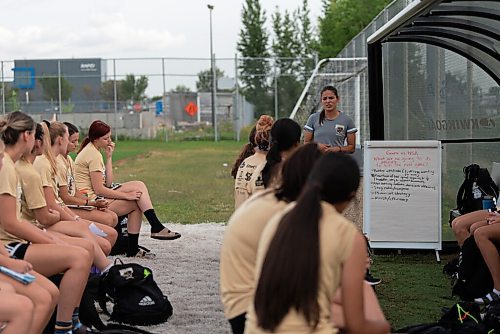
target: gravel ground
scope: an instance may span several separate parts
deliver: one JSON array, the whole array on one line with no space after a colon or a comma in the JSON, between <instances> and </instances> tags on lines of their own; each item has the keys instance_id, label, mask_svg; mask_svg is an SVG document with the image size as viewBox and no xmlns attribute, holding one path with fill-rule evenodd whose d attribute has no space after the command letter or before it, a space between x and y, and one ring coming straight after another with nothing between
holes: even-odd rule
<instances>
[{"instance_id":1,"label":"gravel ground","mask_svg":"<svg viewBox=\"0 0 500 334\"><path fill-rule=\"evenodd\" d=\"M149 238L148 225L141 232L139 243L153 251L156 255L155 259L138 259L130 260L123 257L124 262L135 262L153 269L154 279L173 305L174 313L167 323L142 328L155 333L231 333L224 316L219 296L219 256L225 224L209 224L184 225L170 224L169 228L183 234L180 239L172 241L160 241Z\"/></svg>"},{"instance_id":2,"label":"gravel ground","mask_svg":"<svg viewBox=\"0 0 500 334\"><path fill-rule=\"evenodd\" d=\"M139 243L155 252L157 256L154 260L142 259L134 259L133 262L139 263L152 269L155 280L172 303L174 310L174 314L168 322L160 325L145 327L143 328L156 334L165 333L230 333L229 325L225 319L219 295L219 256L225 225L212 223L208 224L184 225L170 224L169 228L182 234L180 239L172 241L160 241L149 238L149 228L146 223L142 231ZM357 196L350 208L344 214L361 229L362 225L362 187L360 187ZM128 258L123 262L131 262Z\"/></svg>"}]
</instances>

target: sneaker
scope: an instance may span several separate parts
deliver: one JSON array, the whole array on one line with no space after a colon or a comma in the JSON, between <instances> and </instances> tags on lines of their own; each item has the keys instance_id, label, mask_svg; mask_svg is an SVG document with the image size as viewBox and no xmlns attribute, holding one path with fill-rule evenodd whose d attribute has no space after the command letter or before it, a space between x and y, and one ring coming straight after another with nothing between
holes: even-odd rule
<instances>
[{"instance_id":1,"label":"sneaker","mask_svg":"<svg viewBox=\"0 0 500 334\"><path fill-rule=\"evenodd\" d=\"M381 283L381 279L375 278L372 276L370 272L367 272L365 275L365 281L372 286L375 286Z\"/></svg>"},{"instance_id":2,"label":"sneaker","mask_svg":"<svg viewBox=\"0 0 500 334\"><path fill-rule=\"evenodd\" d=\"M478 304L485 305L487 305L493 302L493 301L497 301L500 300L500 294L493 290L485 296L483 297L474 299L474 302Z\"/></svg>"}]
</instances>

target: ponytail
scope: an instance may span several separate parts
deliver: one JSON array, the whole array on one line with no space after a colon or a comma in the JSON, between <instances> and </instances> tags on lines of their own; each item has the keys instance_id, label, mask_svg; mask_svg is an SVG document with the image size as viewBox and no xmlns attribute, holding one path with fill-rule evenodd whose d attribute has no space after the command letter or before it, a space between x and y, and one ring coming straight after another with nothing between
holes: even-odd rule
<instances>
[{"instance_id":1,"label":"ponytail","mask_svg":"<svg viewBox=\"0 0 500 334\"><path fill-rule=\"evenodd\" d=\"M266 189L269 185L273 175L275 175L274 170L276 165L282 161L279 147L279 143L272 141L271 147L266 156L266 162L265 166L262 171L262 179Z\"/></svg>"},{"instance_id":2,"label":"ponytail","mask_svg":"<svg viewBox=\"0 0 500 334\"><path fill-rule=\"evenodd\" d=\"M319 120L319 124L320 126L323 125L325 117L325 111L323 108L320 113Z\"/></svg>"},{"instance_id":3,"label":"ponytail","mask_svg":"<svg viewBox=\"0 0 500 334\"><path fill-rule=\"evenodd\" d=\"M51 136L50 129L48 125L51 125L51 123L47 121L42 121L40 124L43 130L43 153L49 162L50 164L51 170L51 174L54 178L57 172L57 165L56 158L53 153L51 147Z\"/></svg>"},{"instance_id":4,"label":"ponytail","mask_svg":"<svg viewBox=\"0 0 500 334\"><path fill-rule=\"evenodd\" d=\"M255 293L254 304L258 326L267 331L274 331L279 325L288 312L292 310L302 313L309 325L315 328L319 321L319 306L318 302L320 259L320 252L319 225L322 214L322 201L333 204L351 201L359 185L360 174L357 164L352 158L346 155L327 153L318 160L311 171L306 185L298 198L295 206L282 218L270 243L263 262Z\"/></svg>"},{"instance_id":5,"label":"ponytail","mask_svg":"<svg viewBox=\"0 0 500 334\"><path fill-rule=\"evenodd\" d=\"M276 166L282 161L281 157L281 153L290 149L299 143L301 134L301 128L299 124L293 120L288 118L283 118L275 121L270 131L271 141L271 147L266 156L266 164L262 172L262 177L264 185L267 188L275 174Z\"/></svg>"},{"instance_id":6,"label":"ponytail","mask_svg":"<svg viewBox=\"0 0 500 334\"><path fill-rule=\"evenodd\" d=\"M77 154L81 152L84 148L86 145L90 143L90 140L88 136L86 136L83 140L82 144L81 144L79 149L77 153Z\"/></svg>"},{"instance_id":7,"label":"ponytail","mask_svg":"<svg viewBox=\"0 0 500 334\"><path fill-rule=\"evenodd\" d=\"M321 184L314 183L308 184L300 196L294 208L283 217L270 244L262 267L255 294L254 304L259 326L267 331L274 331L291 308L303 314L307 322L315 328L319 321L319 306L317 300L319 284L320 253L319 236L319 223L321 216ZM297 276L297 271L301 272Z\"/></svg>"},{"instance_id":8,"label":"ponytail","mask_svg":"<svg viewBox=\"0 0 500 334\"><path fill-rule=\"evenodd\" d=\"M254 147L251 143L247 143L242 149L238 157L235 161L232 168L231 172L231 176L236 179L237 172L242 162L248 157L254 154Z\"/></svg>"}]
</instances>

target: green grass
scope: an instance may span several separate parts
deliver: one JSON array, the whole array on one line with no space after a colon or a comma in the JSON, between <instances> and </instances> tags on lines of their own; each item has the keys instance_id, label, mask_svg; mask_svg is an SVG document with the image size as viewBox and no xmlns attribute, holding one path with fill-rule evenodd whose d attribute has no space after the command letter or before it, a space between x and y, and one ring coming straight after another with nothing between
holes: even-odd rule
<instances>
[{"instance_id":1,"label":"green grass","mask_svg":"<svg viewBox=\"0 0 500 334\"><path fill-rule=\"evenodd\" d=\"M234 203L233 195L234 181L230 175L231 167L244 142L223 141L216 143L205 141L158 142L152 141L125 141L118 141L114 155L115 177L116 181L141 180L147 184L160 219L186 224L191 224L203 222L226 222L233 211ZM412 324L436 321L439 317L441 307L450 306L455 302L450 298L451 290L449 281L442 273L442 267L452 256L443 256L441 265L437 263L433 252L419 254L387 255L377 255L372 269L374 276L382 278L383 283L376 288L383 310L395 329ZM444 231L450 230L446 226Z\"/></svg>"},{"instance_id":2,"label":"green grass","mask_svg":"<svg viewBox=\"0 0 500 334\"><path fill-rule=\"evenodd\" d=\"M226 222L234 209L234 180L230 174L231 167L243 144L232 141L210 142L176 142L122 141L117 143L117 148L114 157L114 165L115 181L120 182L131 180L141 180L147 184L157 212L160 219L178 223L189 224L204 222Z\"/></svg>"},{"instance_id":3,"label":"green grass","mask_svg":"<svg viewBox=\"0 0 500 334\"><path fill-rule=\"evenodd\" d=\"M372 269L373 276L381 278L384 282L375 288L380 301L381 307L394 328L400 328L408 325L436 321L440 318L440 311L442 307L449 307L455 303L456 299L451 297L451 288L449 279L442 272L442 266L454 257L450 255L441 256L442 263L437 263L434 253L429 252L420 254L386 255L377 255Z\"/></svg>"}]
</instances>

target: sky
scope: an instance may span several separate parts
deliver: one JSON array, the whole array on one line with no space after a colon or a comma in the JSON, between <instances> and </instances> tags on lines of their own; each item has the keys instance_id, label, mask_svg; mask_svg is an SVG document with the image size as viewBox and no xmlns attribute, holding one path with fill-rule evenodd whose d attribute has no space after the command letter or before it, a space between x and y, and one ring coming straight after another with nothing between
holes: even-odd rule
<instances>
[{"instance_id":1,"label":"sky","mask_svg":"<svg viewBox=\"0 0 500 334\"><path fill-rule=\"evenodd\" d=\"M244 0L95 0L79 1L57 0L2 0L0 10L0 60L7 61L17 59L83 58L87 57L106 58L134 58L138 57L169 58L210 58L210 14L207 4L213 4L212 20L214 52L217 58L234 58L239 31L242 27L241 12ZM167 60L165 73L177 74L168 78L167 86L172 87L177 83L193 86L194 79L189 77L210 66L209 60L186 61L176 60ZM161 61L150 60L147 64L143 62L125 61L118 62L117 74L128 71L143 71L147 73L162 74ZM271 15L278 5L281 12L285 10L292 11L301 6L302 0L261 0L262 7L266 12L268 27L270 32ZM308 0L312 21L316 22L321 13L321 0ZM234 62L221 60L218 64L230 77L234 72ZM11 75L5 71L4 77Z\"/></svg>"}]
</instances>

